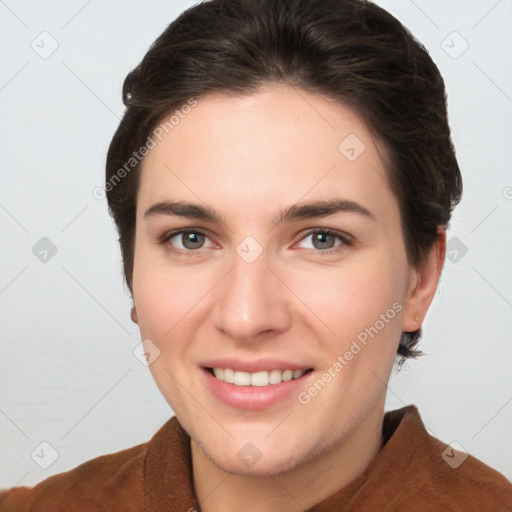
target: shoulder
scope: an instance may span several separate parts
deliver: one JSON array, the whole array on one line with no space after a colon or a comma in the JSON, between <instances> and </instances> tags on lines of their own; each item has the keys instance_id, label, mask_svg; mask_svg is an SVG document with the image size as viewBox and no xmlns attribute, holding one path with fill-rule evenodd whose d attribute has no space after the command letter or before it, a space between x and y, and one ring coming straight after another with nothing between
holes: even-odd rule
<instances>
[{"instance_id":1,"label":"shoulder","mask_svg":"<svg viewBox=\"0 0 512 512\"><path fill-rule=\"evenodd\" d=\"M432 477L424 491L444 503L447 510L488 510L508 512L512 512L512 483L502 474L473 456L445 443L434 437L429 436Z\"/></svg>"},{"instance_id":2,"label":"shoulder","mask_svg":"<svg viewBox=\"0 0 512 512\"><path fill-rule=\"evenodd\" d=\"M144 464L148 443L144 443L118 452L100 456L85 462L70 470L51 476L33 487L18 487L0 490L0 512L37 512L49 511L56 512L74 510L95 512L113 510L122 503L124 512L140 511L143 506L143 484Z\"/></svg>"},{"instance_id":3,"label":"shoulder","mask_svg":"<svg viewBox=\"0 0 512 512\"><path fill-rule=\"evenodd\" d=\"M411 405L386 413L383 425L383 435L386 443L366 473L367 493L362 501L376 499L387 510L401 510L429 512L447 511L456 512L477 512L491 510L495 512L512 512L512 485L505 476L468 453L464 452L462 446L453 443L449 445L429 433L415 405Z\"/></svg>"},{"instance_id":4,"label":"shoulder","mask_svg":"<svg viewBox=\"0 0 512 512\"><path fill-rule=\"evenodd\" d=\"M416 437L416 448L420 456L418 462L421 461L424 471L417 471L416 476L420 476L415 491L410 496L414 501L428 504L424 511L437 510L440 505L443 510L456 511L469 511L492 510L496 512L512 512L512 483L501 473L464 451L463 447L455 443L448 444L433 436L428 433L417 410L413 411L414 420L417 424ZM415 474L411 474L411 479L415 478Z\"/></svg>"}]
</instances>

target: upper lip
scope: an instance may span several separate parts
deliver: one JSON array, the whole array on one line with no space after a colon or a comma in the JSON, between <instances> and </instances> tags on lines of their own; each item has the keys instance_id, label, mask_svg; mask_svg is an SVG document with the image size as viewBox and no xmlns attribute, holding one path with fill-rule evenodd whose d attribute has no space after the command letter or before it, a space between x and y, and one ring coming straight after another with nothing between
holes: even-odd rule
<instances>
[{"instance_id":1,"label":"upper lip","mask_svg":"<svg viewBox=\"0 0 512 512\"><path fill-rule=\"evenodd\" d=\"M241 371L250 373L254 373L262 371L270 371L275 369L288 370L307 370L313 368L309 365L305 365L279 359L263 358L255 360L246 360L230 358L217 358L202 362L200 366L207 368L216 368L231 369L235 371Z\"/></svg>"}]
</instances>

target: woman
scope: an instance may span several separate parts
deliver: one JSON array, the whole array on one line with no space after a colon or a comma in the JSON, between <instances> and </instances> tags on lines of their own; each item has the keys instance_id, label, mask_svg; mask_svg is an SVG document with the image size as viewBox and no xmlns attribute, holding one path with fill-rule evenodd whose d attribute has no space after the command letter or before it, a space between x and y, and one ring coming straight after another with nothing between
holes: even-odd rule
<instances>
[{"instance_id":1,"label":"woman","mask_svg":"<svg viewBox=\"0 0 512 512\"><path fill-rule=\"evenodd\" d=\"M122 94L127 110L112 141L107 158L105 191L119 232L126 281L133 296L132 320L139 325L148 365L159 388L176 414L145 444L90 460L70 471L49 478L32 488L15 488L0 495L0 512L30 510L217 511L512 510L512 487L505 477L476 459L429 436L414 405L384 414L386 387L395 357L415 357L424 319L436 291L445 256L446 232L451 215L462 194L462 180L450 138L443 80L424 48L388 13L373 4L355 0L212 0L188 9L166 29L125 82Z\"/></svg>"}]
</instances>

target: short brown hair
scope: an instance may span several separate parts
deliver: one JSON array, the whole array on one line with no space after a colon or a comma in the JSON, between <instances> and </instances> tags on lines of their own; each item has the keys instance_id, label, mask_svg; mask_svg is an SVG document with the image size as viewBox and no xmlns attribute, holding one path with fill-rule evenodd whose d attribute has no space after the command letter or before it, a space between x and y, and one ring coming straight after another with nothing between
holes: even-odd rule
<instances>
[{"instance_id":1,"label":"short brown hair","mask_svg":"<svg viewBox=\"0 0 512 512\"><path fill-rule=\"evenodd\" d=\"M159 36L138 66L127 75L123 87L123 100L126 110L109 148L106 164L106 189L109 209L117 227L122 254L125 280L131 292L134 252L136 209L140 161L126 172L126 163L143 146L161 119L190 100L212 93L248 94L267 84L282 83L334 99L354 110L384 145L391 157L387 165L390 184L400 205L402 229L409 263L416 266L421 263L436 240L438 226L448 227L453 207L459 202L462 192L462 179L451 140L447 117L445 87L439 71L423 46L393 16L373 3L362 0L210 0L187 9ZM420 351L414 349L421 336L421 330L402 334L397 353L405 358L420 355Z\"/></svg>"}]
</instances>

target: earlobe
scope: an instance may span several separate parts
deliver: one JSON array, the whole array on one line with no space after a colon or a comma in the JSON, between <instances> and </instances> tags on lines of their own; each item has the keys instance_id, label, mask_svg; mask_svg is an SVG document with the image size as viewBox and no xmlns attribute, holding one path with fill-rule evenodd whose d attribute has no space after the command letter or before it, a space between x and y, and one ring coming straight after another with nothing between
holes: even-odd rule
<instances>
[{"instance_id":1,"label":"earlobe","mask_svg":"<svg viewBox=\"0 0 512 512\"><path fill-rule=\"evenodd\" d=\"M138 324L138 319L137 312L134 304L131 309L131 320L136 324Z\"/></svg>"},{"instance_id":2,"label":"earlobe","mask_svg":"<svg viewBox=\"0 0 512 512\"><path fill-rule=\"evenodd\" d=\"M446 248L446 232L444 228L438 226L438 234L437 239L430 251L427 259L418 268L413 271L414 281L405 300L402 330L405 332L414 332L421 328L421 326L436 292L439 280L444 263Z\"/></svg>"}]
</instances>

